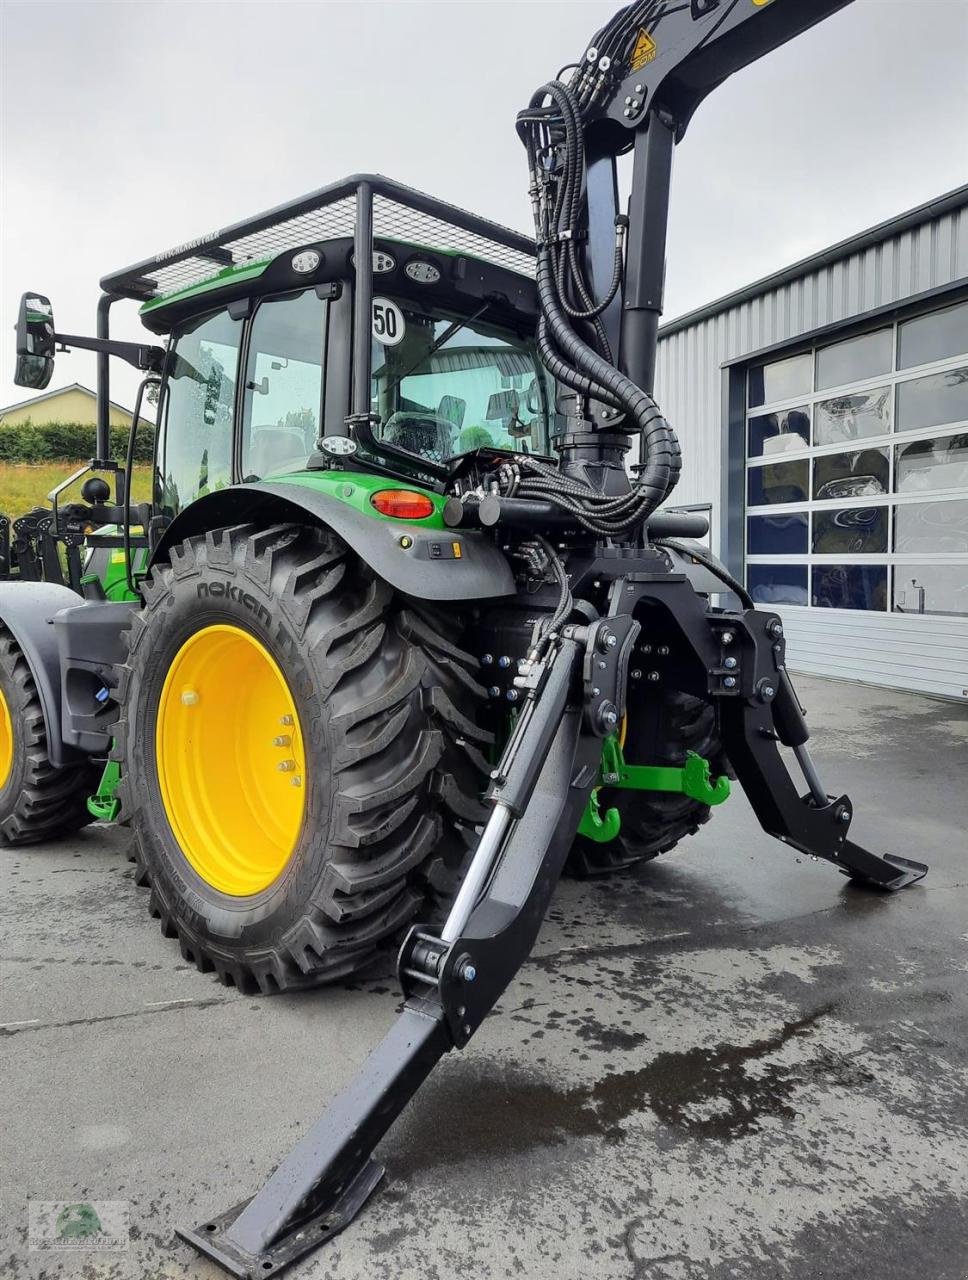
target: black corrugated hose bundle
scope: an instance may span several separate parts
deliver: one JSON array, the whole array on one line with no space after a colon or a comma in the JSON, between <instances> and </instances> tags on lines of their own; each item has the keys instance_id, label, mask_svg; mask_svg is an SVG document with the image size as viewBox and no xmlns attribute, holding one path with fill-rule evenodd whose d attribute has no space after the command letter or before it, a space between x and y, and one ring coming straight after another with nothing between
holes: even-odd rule
<instances>
[{"instance_id":1,"label":"black corrugated hose bundle","mask_svg":"<svg viewBox=\"0 0 968 1280\"><path fill-rule=\"evenodd\" d=\"M569 511L582 526L603 536L618 538L634 533L672 490L679 476L680 454L677 438L651 397L615 367L600 316L618 291L622 276L625 218L617 219L615 261L612 282L604 297L595 302L584 278L576 247L582 220L584 161L583 128L577 99L569 87L557 80L540 87L527 110L518 115L518 130L528 154L537 245L536 281L541 312L537 335L540 358L555 379L585 397L592 398L623 413L644 436L646 461L629 493L610 498L530 457L520 457L503 469L502 492L546 499Z\"/></svg>"}]
</instances>

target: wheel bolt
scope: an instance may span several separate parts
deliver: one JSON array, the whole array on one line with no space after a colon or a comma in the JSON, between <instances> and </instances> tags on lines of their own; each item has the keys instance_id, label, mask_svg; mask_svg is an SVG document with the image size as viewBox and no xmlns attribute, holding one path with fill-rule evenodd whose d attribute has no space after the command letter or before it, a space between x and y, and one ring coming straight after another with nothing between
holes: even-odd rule
<instances>
[{"instance_id":1,"label":"wheel bolt","mask_svg":"<svg viewBox=\"0 0 968 1280\"><path fill-rule=\"evenodd\" d=\"M507 656L499 656L497 664L501 669L507 669L511 664L511 659Z\"/></svg>"},{"instance_id":2,"label":"wheel bolt","mask_svg":"<svg viewBox=\"0 0 968 1280\"><path fill-rule=\"evenodd\" d=\"M278 735L273 740L273 746L282 748L290 746L292 742L292 739L290 735Z\"/></svg>"},{"instance_id":3,"label":"wheel bolt","mask_svg":"<svg viewBox=\"0 0 968 1280\"><path fill-rule=\"evenodd\" d=\"M518 701L519 697L518 691L514 689L507 690L506 696L507 700L512 703Z\"/></svg>"},{"instance_id":4,"label":"wheel bolt","mask_svg":"<svg viewBox=\"0 0 968 1280\"><path fill-rule=\"evenodd\" d=\"M287 714L280 717L280 724L284 726L290 726L294 724L294 720L292 715Z\"/></svg>"},{"instance_id":5,"label":"wheel bolt","mask_svg":"<svg viewBox=\"0 0 968 1280\"><path fill-rule=\"evenodd\" d=\"M481 656L481 665L486 666L490 665L494 662L493 657L490 653L486 653Z\"/></svg>"},{"instance_id":6,"label":"wheel bolt","mask_svg":"<svg viewBox=\"0 0 968 1280\"><path fill-rule=\"evenodd\" d=\"M297 775L292 778L292 785L295 787L301 787L302 783L302 780L301 776Z\"/></svg>"},{"instance_id":7,"label":"wheel bolt","mask_svg":"<svg viewBox=\"0 0 968 1280\"><path fill-rule=\"evenodd\" d=\"M279 772L294 772L296 765L294 760L286 760L278 763L277 768Z\"/></svg>"},{"instance_id":8,"label":"wheel bolt","mask_svg":"<svg viewBox=\"0 0 968 1280\"><path fill-rule=\"evenodd\" d=\"M190 689L185 689L181 692L180 700L183 706L194 706L198 704L199 698L197 691Z\"/></svg>"}]
</instances>

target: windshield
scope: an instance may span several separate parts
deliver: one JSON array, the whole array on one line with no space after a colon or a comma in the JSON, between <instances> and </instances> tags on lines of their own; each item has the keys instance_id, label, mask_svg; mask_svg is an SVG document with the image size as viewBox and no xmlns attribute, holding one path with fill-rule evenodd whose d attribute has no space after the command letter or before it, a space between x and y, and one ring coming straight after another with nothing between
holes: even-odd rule
<instances>
[{"instance_id":1,"label":"windshield","mask_svg":"<svg viewBox=\"0 0 968 1280\"><path fill-rule=\"evenodd\" d=\"M462 317L404 302L375 297L373 311L371 409L381 420L374 433L388 443L438 463L484 446L524 453L548 454L550 419L554 411L552 385L536 354L533 343L487 323L485 306L476 318Z\"/></svg>"}]
</instances>

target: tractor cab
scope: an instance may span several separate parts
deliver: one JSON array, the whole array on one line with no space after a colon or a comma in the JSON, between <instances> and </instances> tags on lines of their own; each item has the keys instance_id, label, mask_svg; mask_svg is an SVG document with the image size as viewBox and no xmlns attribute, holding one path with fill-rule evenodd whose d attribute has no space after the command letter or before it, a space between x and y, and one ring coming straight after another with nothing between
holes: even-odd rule
<instances>
[{"instance_id":1,"label":"tractor cab","mask_svg":"<svg viewBox=\"0 0 968 1280\"><path fill-rule=\"evenodd\" d=\"M554 386L538 357L534 339L537 310L530 239L382 178L354 178L201 241L104 278L106 293L140 299L144 326L168 341L160 389L153 505L157 529L202 496L239 484L254 484L332 466L393 474L437 489L463 455L482 449L549 456L555 411ZM357 246L371 259L371 272L356 274Z\"/></svg>"},{"instance_id":2,"label":"tractor cab","mask_svg":"<svg viewBox=\"0 0 968 1280\"><path fill-rule=\"evenodd\" d=\"M353 241L345 238L288 248L268 263L256 278L246 266L141 308L145 323L169 336L160 400L155 499L158 514L170 518L199 497L237 482L254 483L320 467L319 439L348 438L353 367ZM555 393L535 350L533 286L528 278L472 258L382 239L375 242L369 347L369 441L362 453L369 471L389 463L428 480L464 454L483 448L548 455Z\"/></svg>"},{"instance_id":3,"label":"tractor cab","mask_svg":"<svg viewBox=\"0 0 968 1280\"><path fill-rule=\"evenodd\" d=\"M95 458L51 493L53 512L40 509L13 522L0 515L0 576L45 577L97 596L105 552L125 569L108 598L137 598L137 583L172 521L198 500L239 485L261 485L296 475L313 478L332 501L342 497L320 473L339 469L399 478L439 492L467 454L482 450L549 456L555 415L554 385L538 358L534 338L538 310L534 278L534 243L529 238L380 176L355 176L104 277L95 338L55 333L51 302L41 294L24 295L17 334L18 383L36 388L50 381L56 351L77 347L98 353L98 410ZM125 460L112 458L109 443L110 359L115 355L143 372ZM151 502L133 509L129 487L142 399L152 383L159 397ZM162 341L131 343L110 338L111 309L126 298L138 302L143 326ZM58 505L60 494L89 471L94 473L80 502ZM370 271L356 273L357 260L370 262Z\"/></svg>"}]
</instances>

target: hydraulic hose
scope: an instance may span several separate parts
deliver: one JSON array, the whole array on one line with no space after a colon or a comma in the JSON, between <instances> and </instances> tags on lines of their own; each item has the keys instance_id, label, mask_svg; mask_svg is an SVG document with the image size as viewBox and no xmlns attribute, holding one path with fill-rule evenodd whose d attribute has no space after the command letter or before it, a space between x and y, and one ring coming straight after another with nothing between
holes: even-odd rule
<instances>
[{"instance_id":1,"label":"hydraulic hose","mask_svg":"<svg viewBox=\"0 0 968 1280\"><path fill-rule=\"evenodd\" d=\"M554 81L541 87L518 118L518 129L528 153L532 202L538 246L536 284L541 314L537 338L539 354L552 376L586 399L594 399L627 416L623 429L642 433L644 459L629 493L609 500L584 484L562 483L561 473L541 474L527 461L518 459L521 474L513 483L523 496L544 497L570 512L582 525L607 536L625 536L641 525L674 488L679 476L681 456L677 438L650 395L615 367L600 316L621 288L626 218L617 219L615 258L612 279L603 297L595 301L585 279L575 243L583 227L585 154L580 101L568 86ZM590 326L588 340L575 328L575 320ZM620 24L613 26L608 35L618 38Z\"/></svg>"}]
</instances>

